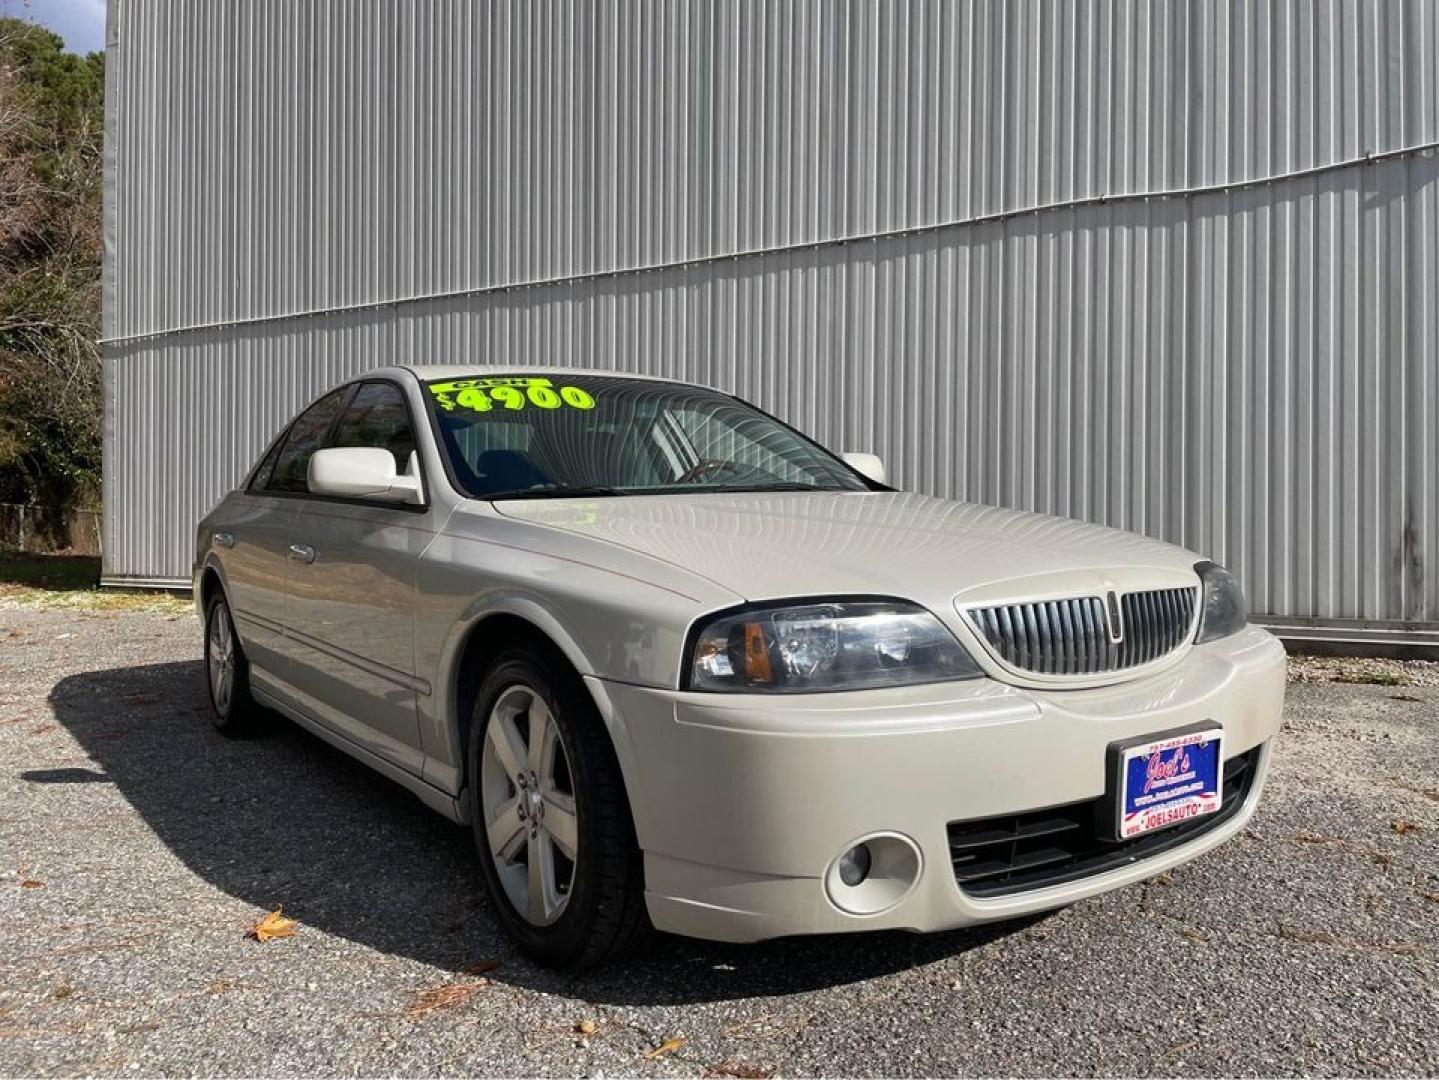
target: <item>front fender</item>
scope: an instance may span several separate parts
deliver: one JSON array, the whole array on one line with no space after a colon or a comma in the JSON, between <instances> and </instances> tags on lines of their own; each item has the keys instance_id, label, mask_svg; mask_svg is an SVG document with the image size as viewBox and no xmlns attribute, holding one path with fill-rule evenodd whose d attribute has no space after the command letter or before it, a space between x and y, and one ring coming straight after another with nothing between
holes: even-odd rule
<instances>
[{"instance_id":1,"label":"front fender","mask_svg":"<svg viewBox=\"0 0 1439 1080\"><path fill-rule=\"evenodd\" d=\"M627 781L634 763L625 724L597 683L601 679L646 686L674 687L688 626L700 612L737 599L710 586L659 574L646 581L640 556L607 545L586 553L564 537L564 550L553 550L554 531L493 516L466 535L442 534L419 561L416 584L416 672L429 680L434 691L419 701L420 736L426 759L425 780L457 796L463 786L464 752L460 737L460 669L471 633L482 620L501 613L522 619L548 637L582 677L606 723Z\"/></svg>"},{"instance_id":2,"label":"front fender","mask_svg":"<svg viewBox=\"0 0 1439 1080\"><path fill-rule=\"evenodd\" d=\"M453 624L443 646L438 667L446 674L432 683L433 694L421 702L422 739L426 745L424 780L460 798L463 813L468 816L468 806L462 798L466 749L461 740L460 705L462 665L470 637L483 621L501 614L525 620L556 646L579 674L609 733L628 790L633 790L635 756L628 730L603 687L604 683L592 675L592 665L572 630L563 620L532 596L513 594L492 597L487 604L472 604L462 619ZM431 747L444 749L443 754L432 752Z\"/></svg>"}]
</instances>

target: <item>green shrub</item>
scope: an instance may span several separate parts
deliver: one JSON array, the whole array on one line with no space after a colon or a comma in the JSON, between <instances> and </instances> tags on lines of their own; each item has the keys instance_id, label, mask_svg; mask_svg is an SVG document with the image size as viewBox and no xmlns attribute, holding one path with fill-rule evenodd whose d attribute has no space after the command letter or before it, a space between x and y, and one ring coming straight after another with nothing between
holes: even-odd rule
<instances>
[{"instance_id":1,"label":"green shrub","mask_svg":"<svg viewBox=\"0 0 1439 1080\"><path fill-rule=\"evenodd\" d=\"M0 18L0 501L62 507L93 504L99 488L101 441L100 357L97 342L100 331L103 158L103 57L69 55L56 35L21 20Z\"/></svg>"}]
</instances>

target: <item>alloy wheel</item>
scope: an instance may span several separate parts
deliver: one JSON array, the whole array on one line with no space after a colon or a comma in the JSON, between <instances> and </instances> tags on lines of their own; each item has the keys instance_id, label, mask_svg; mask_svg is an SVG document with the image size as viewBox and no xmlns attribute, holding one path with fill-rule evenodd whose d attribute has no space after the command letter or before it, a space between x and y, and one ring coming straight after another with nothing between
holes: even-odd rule
<instances>
[{"instance_id":1,"label":"alloy wheel","mask_svg":"<svg viewBox=\"0 0 1439 1080\"><path fill-rule=\"evenodd\" d=\"M574 881L579 844L578 817L569 757L562 734L544 698L529 686L516 683L499 694L490 713L480 764L481 805L489 850L504 891L515 911L533 926L548 926L557 921L567 906Z\"/></svg>"},{"instance_id":2,"label":"alloy wheel","mask_svg":"<svg viewBox=\"0 0 1439 1080\"><path fill-rule=\"evenodd\" d=\"M213 608L210 627L207 666L212 698L217 712L222 718L228 715L234 688L235 668L234 635L227 609L222 603Z\"/></svg>"}]
</instances>

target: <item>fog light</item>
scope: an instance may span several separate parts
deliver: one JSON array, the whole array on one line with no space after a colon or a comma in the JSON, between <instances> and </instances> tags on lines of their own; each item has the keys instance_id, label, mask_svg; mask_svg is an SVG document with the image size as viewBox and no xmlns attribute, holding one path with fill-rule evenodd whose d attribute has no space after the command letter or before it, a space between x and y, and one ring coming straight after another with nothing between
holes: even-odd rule
<instances>
[{"instance_id":1,"label":"fog light","mask_svg":"<svg viewBox=\"0 0 1439 1080\"><path fill-rule=\"evenodd\" d=\"M830 902L839 910L849 915L870 916L886 911L902 901L916 885L921 875L922 865L920 851L912 840L898 833L877 832L853 839L851 845L829 863L823 876L824 888Z\"/></svg>"},{"instance_id":2,"label":"fog light","mask_svg":"<svg viewBox=\"0 0 1439 1080\"><path fill-rule=\"evenodd\" d=\"M844 885L854 887L864 882L869 875L872 863L872 854L867 844L861 843L852 848L841 857L838 864L839 876Z\"/></svg>"}]
</instances>

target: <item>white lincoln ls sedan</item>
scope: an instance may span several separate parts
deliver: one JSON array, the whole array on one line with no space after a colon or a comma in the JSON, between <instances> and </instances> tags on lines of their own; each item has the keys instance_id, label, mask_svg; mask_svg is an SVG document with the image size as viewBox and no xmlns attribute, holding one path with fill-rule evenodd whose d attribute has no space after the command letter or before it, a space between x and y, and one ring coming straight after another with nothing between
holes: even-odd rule
<instances>
[{"instance_id":1,"label":"white lincoln ls sedan","mask_svg":"<svg viewBox=\"0 0 1439 1080\"><path fill-rule=\"evenodd\" d=\"M873 455L836 455L726 393L670 381L571 369L383 368L328 392L295 418L199 527L193 586L205 624L205 663L217 727L229 735L253 726L260 706L277 711L402 784L449 818L472 826L493 910L525 949L547 964L585 967L615 956L646 927L729 942L883 928L935 931L1046 910L1149 877L1208 851L1241 829L1256 806L1281 718L1285 677L1283 648L1247 620L1237 583L1222 567L1169 544L1080 522L893 491Z\"/></svg>"}]
</instances>

